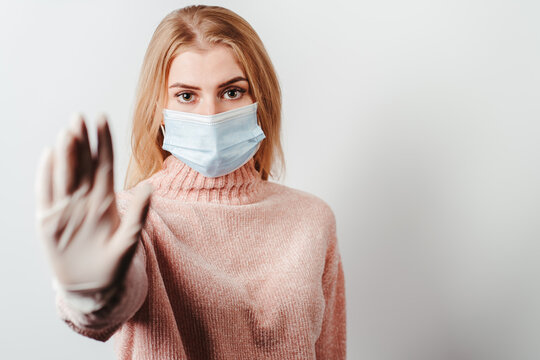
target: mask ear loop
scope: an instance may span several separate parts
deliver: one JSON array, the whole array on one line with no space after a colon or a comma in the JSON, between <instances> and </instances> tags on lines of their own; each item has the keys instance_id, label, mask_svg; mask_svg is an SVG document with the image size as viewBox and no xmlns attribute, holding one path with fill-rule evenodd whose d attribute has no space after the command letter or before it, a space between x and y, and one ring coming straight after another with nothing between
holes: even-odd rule
<instances>
[{"instance_id":1,"label":"mask ear loop","mask_svg":"<svg viewBox=\"0 0 540 360\"><path fill-rule=\"evenodd\" d=\"M163 124L160 125L163 136L165 136L165 132Z\"/></svg>"}]
</instances>

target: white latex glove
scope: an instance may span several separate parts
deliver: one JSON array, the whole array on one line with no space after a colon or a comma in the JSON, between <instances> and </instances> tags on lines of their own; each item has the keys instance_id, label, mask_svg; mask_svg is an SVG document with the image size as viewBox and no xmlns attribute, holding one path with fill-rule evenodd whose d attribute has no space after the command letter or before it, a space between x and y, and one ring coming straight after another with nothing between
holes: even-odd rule
<instances>
[{"instance_id":1,"label":"white latex glove","mask_svg":"<svg viewBox=\"0 0 540 360\"><path fill-rule=\"evenodd\" d=\"M139 187L124 217L121 221L117 208L114 190L112 141L107 119L102 115L97 124L97 153L94 157L91 150L86 126L83 117L77 114L70 127L59 135L55 149L45 148L39 166L35 186L37 201L36 221L38 233L58 283L64 290L90 294L117 287L124 277L140 240L140 232L144 224L148 210L152 188L149 184Z\"/></svg>"}]
</instances>

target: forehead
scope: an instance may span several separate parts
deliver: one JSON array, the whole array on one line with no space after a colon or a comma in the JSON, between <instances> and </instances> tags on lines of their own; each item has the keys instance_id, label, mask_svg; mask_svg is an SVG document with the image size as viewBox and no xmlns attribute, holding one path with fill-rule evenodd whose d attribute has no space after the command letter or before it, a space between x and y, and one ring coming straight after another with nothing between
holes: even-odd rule
<instances>
[{"instance_id":1,"label":"forehead","mask_svg":"<svg viewBox=\"0 0 540 360\"><path fill-rule=\"evenodd\" d=\"M217 84L236 76L244 76L242 69L231 48L224 45L217 45L209 48L203 49L190 48L183 51L173 59L169 72L168 80L169 84L175 81L179 81L193 85Z\"/></svg>"}]
</instances>

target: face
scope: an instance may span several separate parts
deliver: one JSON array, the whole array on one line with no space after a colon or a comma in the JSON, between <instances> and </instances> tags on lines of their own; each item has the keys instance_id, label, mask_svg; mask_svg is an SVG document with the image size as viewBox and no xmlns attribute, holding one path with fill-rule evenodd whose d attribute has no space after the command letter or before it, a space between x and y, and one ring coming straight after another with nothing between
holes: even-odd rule
<instances>
[{"instance_id":1,"label":"face","mask_svg":"<svg viewBox=\"0 0 540 360\"><path fill-rule=\"evenodd\" d=\"M167 109L204 115L212 115L248 105L254 102L250 94L249 84L231 49L226 46L219 45L203 50L189 49L175 57L171 65L168 78L168 92Z\"/></svg>"}]
</instances>

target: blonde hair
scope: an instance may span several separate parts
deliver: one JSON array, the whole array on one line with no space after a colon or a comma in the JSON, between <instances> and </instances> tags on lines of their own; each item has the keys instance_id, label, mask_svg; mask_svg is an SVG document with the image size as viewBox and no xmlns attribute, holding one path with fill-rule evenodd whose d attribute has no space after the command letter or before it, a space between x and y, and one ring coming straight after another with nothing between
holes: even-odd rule
<instances>
[{"instance_id":1,"label":"blonde hair","mask_svg":"<svg viewBox=\"0 0 540 360\"><path fill-rule=\"evenodd\" d=\"M190 47L202 48L206 45L225 45L231 48L244 72L248 81L253 101L258 103L257 117L266 136L254 157L255 167L263 180L268 180L268 176L276 177L272 167L278 159L283 173L285 166L280 137L281 127L281 91L274 68L260 38L247 21L232 11L218 6L192 5L170 12L158 25L148 46L142 66L137 90L132 127L131 146L132 150L123 189L129 189L161 169L164 159L171 153L162 149L163 135L159 129L163 118L162 110L167 102L167 82L170 66L174 58L183 50Z\"/></svg>"}]
</instances>

